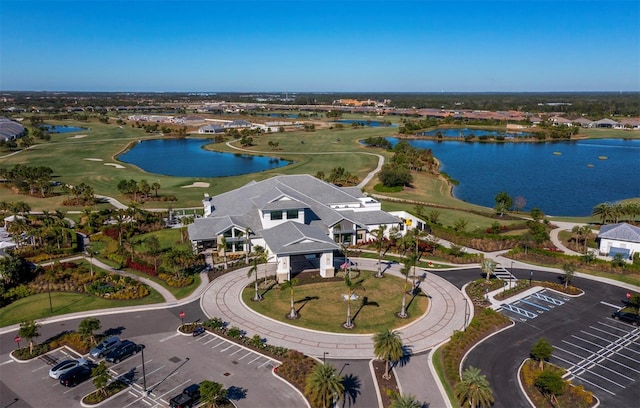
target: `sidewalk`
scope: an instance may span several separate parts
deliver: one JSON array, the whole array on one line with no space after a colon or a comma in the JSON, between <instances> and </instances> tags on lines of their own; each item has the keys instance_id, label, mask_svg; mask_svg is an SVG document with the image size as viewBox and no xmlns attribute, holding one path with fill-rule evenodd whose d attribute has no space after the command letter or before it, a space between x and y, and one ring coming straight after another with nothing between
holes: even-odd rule
<instances>
[{"instance_id":1,"label":"sidewalk","mask_svg":"<svg viewBox=\"0 0 640 408\"><path fill-rule=\"evenodd\" d=\"M296 327L258 314L245 305L241 300L241 292L251 281L247 276L247 267L226 274L213 281L201 298L201 307L207 316L220 318L232 325L246 330L249 337L257 334L278 345L297 350L307 355L321 357L327 351L332 358L369 359L374 357L372 334L341 334L322 332ZM469 307L466 299L455 286L435 274L428 274L421 288L431 298L428 312L417 320L399 329L404 345L410 348L413 354L425 351L450 338L454 331L463 329L469 317ZM376 260L361 258L353 258L363 269L377 270ZM401 277L399 264L394 264L385 273Z\"/></svg>"}]
</instances>

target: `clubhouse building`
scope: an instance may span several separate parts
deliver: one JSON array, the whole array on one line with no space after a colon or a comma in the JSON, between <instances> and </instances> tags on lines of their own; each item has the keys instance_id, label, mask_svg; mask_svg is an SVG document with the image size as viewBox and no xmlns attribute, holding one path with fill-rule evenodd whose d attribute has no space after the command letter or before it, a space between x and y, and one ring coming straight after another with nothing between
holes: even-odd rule
<instances>
[{"instance_id":1,"label":"clubhouse building","mask_svg":"<svg viewBox=\"0 0 640 408\"><path fill-rule=\"evenodd\" d=\"M405 235L408 224L417 227L425 224L406 213L393 214L381 210L381 203L364 195L358 187L339 187L308 175L284 175L257 182L253 181L240 188L212 197L205 193L204 203L204 216L188 226L189 237L196 253L217 252L219 256L225 253L245 254L258 245L267 250L269 264L276 264L277 279L283 281L304 270L317 270L322 277L332 277L340 265L333 255L340 251L342 245L353 245L375 239L371 233L381 226L385 226L385 236L389 237L389 231L397 231L398 235ZM218 244L223 242L227 244L223 251L218 251Z\"/></svg>"}]
</instances>

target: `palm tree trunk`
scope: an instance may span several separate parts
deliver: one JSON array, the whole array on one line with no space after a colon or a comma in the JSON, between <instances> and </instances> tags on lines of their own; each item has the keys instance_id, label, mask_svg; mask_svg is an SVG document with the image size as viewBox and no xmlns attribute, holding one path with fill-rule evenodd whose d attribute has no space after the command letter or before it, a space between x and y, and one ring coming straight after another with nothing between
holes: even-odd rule
<instances>
[{"instance_id":1,"label":"palm tree trunk","mask_svg":"<svg viewBox=\"0 0 640 408\"><path fill-rule=\"evenodd\" d=\"M386 379L390 379L391 376L389 374L389 358L385 359L385 371L383 375L383 378Z\"/></svg>"},{"instance_id":2,"label":"palm tree trunk","mask_svg":"<svg viewBox=\"0 0 640 408\"><path fill-rule=\"evenodd\" d=\"M290 292L290 308L291 306L290 313L290 318L294 319L296 316L296 312L294 306L294 295L293 288Z\"/></svg>"},{"instance_id":3,"label":"palm tree trunk","mask_svg":"<svg viewBox=\"0 0 640 408\"><path fill-rule=\"evenodd\" d=\"M347 314L346 327L352 327L351 314L351 306L350 308L351 300L351 293L348 293L347 304Z\"/></svg>"}]
</instances>

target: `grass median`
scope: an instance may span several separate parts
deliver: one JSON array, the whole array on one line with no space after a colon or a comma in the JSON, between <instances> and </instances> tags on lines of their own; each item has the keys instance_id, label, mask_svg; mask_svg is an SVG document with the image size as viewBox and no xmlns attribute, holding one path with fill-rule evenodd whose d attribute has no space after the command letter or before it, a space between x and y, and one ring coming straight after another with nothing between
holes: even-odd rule
<instances>
[{"instance_id":1,"label":"grass median","mask_svg":"<svg viewBox=\"0 0 640 408\"><path fill-rule=\"evenodd\" d=\"M294 287L294 306L300 315L300 319L292 320L285 318L290 309L290 290L280 290L277 286L260 292L263 296L263 300L259 302L252 301L255 291L253 285L249 285L243 292L243 301L251 308L257 312L276 320L300 327L326 332L360 334L373 333L388 329L399 328L421 317L427 311L428 299L423 293L414 297L407 295L406 300L409 317L402 319L395 316L401 309L404 284L404 279L388 276L381 279L373 277L374 272L362 271L360 276L351 280L361 283L364 289L356 292L358 299L351 301L351 316L356 328L348 330L341 326L346 321L347 303L343 297L347 292L344 281L319 282ZM411 289L411 279L408 287Z\"/></svg>"}]
</instances>

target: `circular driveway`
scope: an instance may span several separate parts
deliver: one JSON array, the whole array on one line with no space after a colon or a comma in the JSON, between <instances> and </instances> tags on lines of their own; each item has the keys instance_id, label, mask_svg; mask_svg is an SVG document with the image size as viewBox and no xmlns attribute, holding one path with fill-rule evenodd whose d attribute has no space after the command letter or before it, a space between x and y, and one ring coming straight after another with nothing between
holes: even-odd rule
<instances>
[{"instance_id":1,"label":"circular driveway","mask_svg":"<svg viewBox=\"0 0 640 408\"><path fill-rule=\"evenodd\" d=\"M223 275L215 279L207 288L201 298L201 308L207 316L220 318L232 326L236 326L246 331L247 336L259 335L271 344L297 350L311 356L321 357L327 352L332 358L369 359L374 357L372 334L341 334L322 332L301 328L271 319L255 312L242 302L241 295L243 290L252 280L247 277L247 267ZM428 350L451 337L455 330L460 330L472 319L469 313L471 309L466 299L458 289L441 277L428 273L425 282L419 286L430 299L429 308L426 314L413 322L399 329L404 345L414 353ZM351 258L364 270L377 270L377 261L363 258ZM401 277L398 263L388 267L385 273Z\"/></svg>"}]
</instances>

